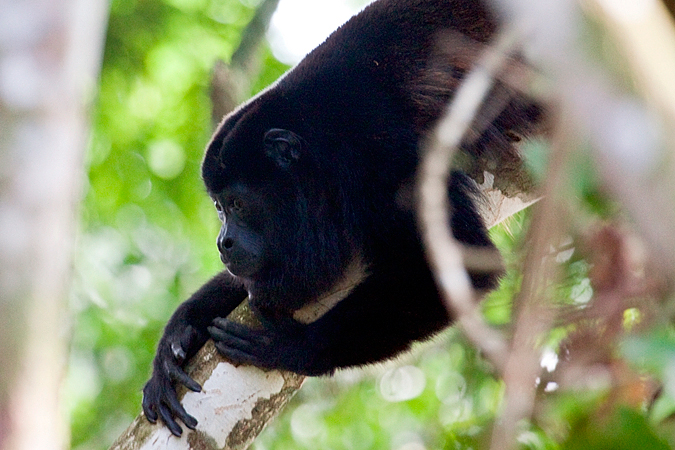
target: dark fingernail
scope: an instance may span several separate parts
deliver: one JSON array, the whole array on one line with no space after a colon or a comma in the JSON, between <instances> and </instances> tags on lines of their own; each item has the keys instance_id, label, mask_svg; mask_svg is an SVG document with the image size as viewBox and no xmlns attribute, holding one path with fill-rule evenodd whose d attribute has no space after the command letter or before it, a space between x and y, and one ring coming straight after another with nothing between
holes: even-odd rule
<instances>
[{"instance_id":1,"label":"dark fingernail","mask_svg":"<svg viewBox=\"0 0 675 450\"><path fill-rule=\"evenodd\" d=\"M195 430L198 423L198 421L194 418L190 416L185 418L187 419L183 421L188 428Z\"/></svg>"}]
</instances>

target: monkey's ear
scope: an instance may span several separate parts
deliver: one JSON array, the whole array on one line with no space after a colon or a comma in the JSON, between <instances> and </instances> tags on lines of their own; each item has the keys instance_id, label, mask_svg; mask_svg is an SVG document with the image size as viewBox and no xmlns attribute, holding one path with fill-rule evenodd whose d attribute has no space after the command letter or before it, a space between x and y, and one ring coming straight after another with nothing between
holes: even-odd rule
<instances>
[{"instance_id":1,"label":"monkey's ear","mask_svg":"<svg viewBox=\"0 0 675 450\"><path fill-rule=\"evenodd\" d=\"M303 141L301 137L291 131L283 129L272 128L265 133L264 140L265 151L266 155L274 160L281 168L286 169L290 168L292 164L300 158L303 145Z\"/></svg>"}]
</instances>

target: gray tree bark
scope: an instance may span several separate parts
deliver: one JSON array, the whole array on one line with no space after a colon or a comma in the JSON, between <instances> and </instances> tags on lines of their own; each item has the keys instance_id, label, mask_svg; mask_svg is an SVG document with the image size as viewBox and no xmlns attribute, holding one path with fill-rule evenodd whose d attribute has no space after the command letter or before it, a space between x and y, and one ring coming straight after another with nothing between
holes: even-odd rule
<instances>
[{"instance_id":1,"label":"gray tree bark","mask_svg":"<svg viewBox=\"0 0 675 450\"><path fill-rule=\"evenodd\" d=\"M199 422L195 431L184 428L184 433L179 439L174 436L160 423L151 425L142 413L136 418L125 432L111 445L111 450L187 449L213 450L218 449L246 449L264 428L285 406L302 384L304 377L296 374L277 371L266 371L250 366L234 366L223 359L217 352L211 340L193 359L187 368L187 373L203 386L199 394L182 387L178 391L182 404ZM248 324L256 324L247 306L243 304L231 314L230 318Z\"/></svg>"},{"instance_id":2,"label":"gray tree bark","mask_svg":"<svg viewBox=\"0 0 675 450\"><path fill-rule=\"evenodd\" d=\"M4 449L59 449L67 447L67 427L59 406L59 392L66 361L68 330L65 303L70 277L71 254L83 174L82 161L87 129L86 104L96 84L108 4L103 1L81 0L29 0L21 2L4 0L0 6L0 147L0 368L0 447Z\"/></svg>"}]
</instances>

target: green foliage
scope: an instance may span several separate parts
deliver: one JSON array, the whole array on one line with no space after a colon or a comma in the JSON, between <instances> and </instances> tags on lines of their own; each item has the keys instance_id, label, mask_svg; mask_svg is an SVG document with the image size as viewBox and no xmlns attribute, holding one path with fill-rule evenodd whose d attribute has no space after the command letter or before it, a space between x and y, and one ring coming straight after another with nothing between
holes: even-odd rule
<instances>
[{"instance_id":1,"label":"green foliage","mask_svg":"<svg viewBox=\"0 0 675 450\"><path fill-rule=\"evenodd\" d=\"M570 431L570 438L563 447L564 450L631 450L635 449L648 450L666 450L670 448L665 442L657 437L647 422L643 415L633 410L622 408L617 411L604 423L598 429L598 422L586 417L577 417Z\"/></svg>"},{"instance_id":2,"label":"green foliage","mask_svg":"<svg viewBox=\"0 0 675 450\"><path fill-rule=\"evenodd\" d=\"M365 372L347 371L338 374L332 379L309 379L286 412L261 435L255 443L255 449L287 448L304 449L329 448L333 449L440 448L464 449L477 448L488 437L489 424L499 407L504 386L490 375L490 369L471 346L467 345L456 330L450 330L433 343L421 344L414 355L395 362L376 366Z\"/></svg>"}]
</instances>

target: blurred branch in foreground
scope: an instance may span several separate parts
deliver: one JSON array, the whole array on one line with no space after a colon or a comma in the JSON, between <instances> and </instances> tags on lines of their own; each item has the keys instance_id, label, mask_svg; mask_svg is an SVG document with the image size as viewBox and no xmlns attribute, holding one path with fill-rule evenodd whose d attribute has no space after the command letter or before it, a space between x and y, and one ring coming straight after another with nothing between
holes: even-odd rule
<instances>
[{"instance_id":1,"label":"blurred branch in foreground","mask_svg":"<svg viewBox=\"0 0 675 450\"><path fill-rule=\"evenodd\" d=\"M509 345L481 320L466 276L461 249L448 235L445 205L443 182L448 173L447 164L473 118L451 113L454 108L465 113L476 109L487 91L493 72L479 68L471 72L454 101L423 166L421 215L427 231L426 244L451 308L471 342L481 349L501 374L506 385L503 409L493 431L491 449L513 449L525 423L538 420L537 390L543 388L559 386L573 389L607 381L617 403L624 401L631 405L651 402L657 389L633 372L616 355L616 347L630 330L625 324L625 313L632 307L639 309L643 327L665 323L673 308L656 300L668 299L675 281L675 143L675 99L672 81L675 77L675 37L672 21L660 2L647 2L636 4L598 1L585 3L590 13L608 31L627 60L626 67L643 99L621 92L601 64L592 64L577 43L583 13L574 2L506 0L499 2L509 22L523 38L524 53L552 80L550 97L558 104L548 156L548 168L539 188L543 199L536 207L529 232L520 294L513 300L518 317L511 325L511 341ZM638 235L619 227L606 226L587 233L581 249L595 264L589 279L596 293L585 308L560 309L553 303L552 288L560 282L558 244L577 227L574 200L568 196L572 177L570 159L586 139L590 142L603 187L628 213ZM569 357L554 374L543 371L543 344L555 326L573 324L558 350L560 359L566 351ZM462 95L472 82L482 78L483 88L473 90L468 101ZM637 399L626 394L626 386L639 386ZM641 250L641 238L647 245L647 252Z\"/></svg>"},{"instance_id":2,"label":"blurred branch in foreground","mask_svg":"<svg viewBox=\"0 0 675 450\"><path fill-rule=\"evenodd\" d=\"M67 359L68 333L66 302L70 279L73 243L76 229L77 206L80 201L83 177L82 164L87 132L86 106L98 73L107 11L107 2L49 1L32 0L25 2L4 2L2 10L3 35L0 39L0 57L2 74L0 88L0 295L0 447L4 449L63 449L67 447L67 430L60 403L61 384Z\"/></svg>"},{"instance_id":3,"label":"blurred branch in foreground","mask_svg":"<svg viewBox=\"0 0 675 450\"><path fill-rule=\"evenodd\" d=\"M233 54L229 66L221 61L217 62L213 70L211 86L212 120L214 127L221 121L224 116L245 100L250 89L250 80L259 70L259 62L258 52L260 45L263 40L273 14L280 0L263 0L252 19L243 32L240 44Z\"/></svg>"}]
</instances>

